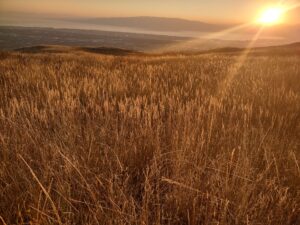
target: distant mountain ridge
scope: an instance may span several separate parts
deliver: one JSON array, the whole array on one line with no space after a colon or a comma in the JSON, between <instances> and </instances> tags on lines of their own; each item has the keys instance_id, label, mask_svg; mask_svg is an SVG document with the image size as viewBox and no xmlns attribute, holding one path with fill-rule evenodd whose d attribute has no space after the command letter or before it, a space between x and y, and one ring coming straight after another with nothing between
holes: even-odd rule
<instances>
[{"instance_id":1,"label":"distant mountain ridge","mask_svg":"<svg viewBox=\"0 0 300 225\"><path fill-rule=\"evenodd\" d=\"M181 37L200 38L213 37L210 35L217 33L217 39L230 40L249 40L253 38L261 27L257 24L249 24L249 25L236 24L211 23L203 21L198 21L179 18L156 17L150 16L126 17L80 17L49 15L39 14L17 13L4 13L0 14L0 26L13 26L55 28L81 29L84 30L94 30L129 33L143 34L163 35ZM260 39L268 40L272 39L281 41L288 43L300 41L300 24L295 21L297 23L291 24L282 24L274 26L268 26L264 28L260 35ZM226 30L229 32L220 32Z\"/></svg>"},{"instance_id":2,"label":"distant mountain ridge","mask_svg":"<svg viewBox=\"0 0 300 225\"><path fill-rule=\"evenodd\" d=\"M141 16L139 17L115 17L91 18L71 19L71 21L90 24L106 26L127 27L140 29L147 30L159 31L180 32L184 31L199 32L213 32L222 30L231 26L229 25L217 24L213 24L197 21L175 18L153 17Z\"/></svg>"},{"instance_id":3,"label":"distant mountain ridge","mask_svg":"<svg viewBox=\"0 0 300 225\"><path fill-rule=\"evenodd\" d=\"M155 32L159 34L169 34L177 36L196 37L207 34L215 33L236 27L241 26L241 24L220 24L203 22L178 18L154 17L141 16L139 17L111 17L89 18L65 18L64 21L81 24L82 25L99 27L101 30L105 27L120 29L130 29L134 32L148 33ZM288 39L291 41L299 41L300 33L300 24L289 25L289 24L275 26L265 27L261 34L266 40L270 37L276 39ZM233 32L225 33L226 39L238 39L239 35L245 35L248 37L243 39L247 39L256 34L259 28L258 24L253 24L237 30ZM237 36L233 38L234 34Z\"/></svg>"}]
</instances>

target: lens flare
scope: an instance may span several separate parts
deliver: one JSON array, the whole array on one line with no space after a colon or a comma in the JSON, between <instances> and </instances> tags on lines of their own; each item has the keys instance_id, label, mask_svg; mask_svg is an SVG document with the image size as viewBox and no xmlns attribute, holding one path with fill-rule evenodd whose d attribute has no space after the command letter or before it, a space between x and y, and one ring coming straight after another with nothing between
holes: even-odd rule
<instances>
[{"instance_id":1,"label":"lens flare","mask_svg":"<svg viewBox=\"0 0 300 225\"><path fill-rule=\"evenodd\" d=\"M267 25L271 25L276 24L280 22L284 11L282 8L270 8L266 10L262 13L262 14L258 21L259 23Z\"/></svg>"}]
</instances>

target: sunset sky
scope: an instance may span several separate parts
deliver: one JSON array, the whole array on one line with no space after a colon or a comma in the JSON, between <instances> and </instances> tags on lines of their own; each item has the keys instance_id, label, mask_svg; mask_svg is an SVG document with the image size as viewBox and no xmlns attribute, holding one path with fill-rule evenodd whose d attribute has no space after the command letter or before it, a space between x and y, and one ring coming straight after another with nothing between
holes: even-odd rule
<instances>
[{"instance_id":1,"label":"sunset sky","mask_svg":"<svg viewBox=\"0 0 300 225\"><path fill-rule=\"evenodd\" d=\"M67 0L65 1L59 0L0 0L0 13L30 13L57 16L69 16L92 17L116 17L139 16L148 16L173 17L204 21L208 22L227 23L244 23L255 19L264 8L283 2L282 4L291 5L300 4L300 0L287 0L283 1L269 0L187 0L111 0ZM285 23L292 24L300 23L300 10L297 8L285 15Z\"/></svg>"}]
</instances>

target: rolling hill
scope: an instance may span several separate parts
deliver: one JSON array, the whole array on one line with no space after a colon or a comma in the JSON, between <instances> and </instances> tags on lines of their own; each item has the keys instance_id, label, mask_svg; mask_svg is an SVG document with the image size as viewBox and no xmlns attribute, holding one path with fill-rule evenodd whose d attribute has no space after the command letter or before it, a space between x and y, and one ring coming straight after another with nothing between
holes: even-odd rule
<instances>
[{"instance_id":1,"label":"rolling hill","mask_svg":"<svg viewBox=\"0 0 300 225\"><path fill-rule=\"evenodd\" d=\"M249 49L243 48L227 47L201 51L176 51L165 53L148 53L120 48L104 47L82 47L74 46L52 45L41 45L21 48L13 50L16 52L34 54L60 53L70 53L81 52L98 54L105 55L123 56L134 55L190 55L213 54L232 54L237 55L242 54L246 51L252 55L265 55L269 56L272 55L281 56L290 55L288 56L296 55L300 55L300 42L292 43L293 44L275 46L261 47L253 48Z\"/></svg>"}]
</instances>

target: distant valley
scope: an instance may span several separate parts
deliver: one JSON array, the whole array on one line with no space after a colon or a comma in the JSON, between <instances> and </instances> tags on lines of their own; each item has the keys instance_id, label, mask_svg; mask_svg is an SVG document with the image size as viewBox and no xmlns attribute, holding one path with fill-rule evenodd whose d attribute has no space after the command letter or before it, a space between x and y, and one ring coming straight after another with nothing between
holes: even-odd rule
<instances>
[{"instance_id":1,"label":"distant valley","mask_svg":"<svg viewBox=\"0 0 300 225\"><path fill-rule=\"evenodd\" d=\"M0 29L0 50L10 50L41 45L61 45L87 47L108 47L125 49L137 51L152 52L196 51L200 51L226 47L243 48L249 46L249 41L245 40L233 40L211 39L173 36L167 35L158 35L121 32L104 31L94 30L66 29L31 27L2 26ZM288 42L281 40L266 39L262 40L258 40L253 47L260 47L274 45L288 44Z\"/></svg>"}]
</instances>

